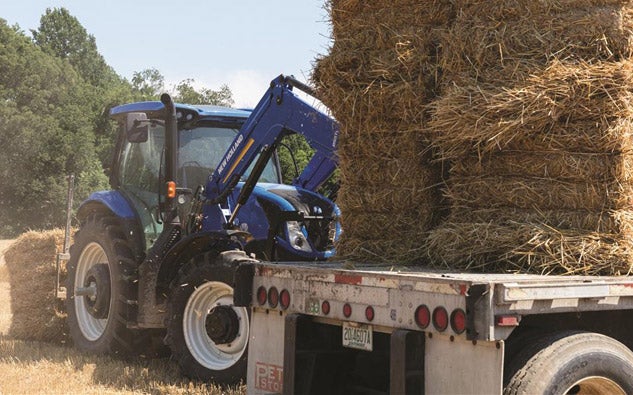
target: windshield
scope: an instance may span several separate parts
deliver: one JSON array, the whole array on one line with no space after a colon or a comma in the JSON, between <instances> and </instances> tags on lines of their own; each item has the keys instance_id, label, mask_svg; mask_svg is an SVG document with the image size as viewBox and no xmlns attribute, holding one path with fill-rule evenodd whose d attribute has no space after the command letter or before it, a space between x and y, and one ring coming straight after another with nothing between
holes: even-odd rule
<instances>
[{"instance_id":1,"label":"windshield","mask_svg":"<svg viewBox=\"0 0 633 395\"><path fill-rule=\"evenodd\" d=\"M195 188L198 184L206 185L207 178L215 169L231 145L240 129L217 126L200 126L192 129L185 129L180 131L179 140L180 144L179 155L179 183L190 188ZM258 182L269 182L278 183L279 179L272 159L267 165ZM248 177L255 162L254 160L242 179Z\"/></svg>"},{"instance_id":2,"label":"windshield","mask_svg":"<svg viewBox=\"0 0 633 395\"><path fill-rule=\"evenodd\" d=\"M240 129L220 126L199 126L191 129L182 129L179 133L179 141L177 179L177 184L192 189L200 185L206 185L208 179L232 143ZM123 152L122 172L120 178L124 186L138 190L154 193L158 193L158 186L164 182L159 179L164 177L164 126L158 123L154 123L150 126L147 141L136 143L126 142ZM272 158L265 168L258 182L279 183L278 173L275 166L275 162ZM243 179L249 176L255 161L251 165L244 175Z\"/></svg>"}]
</instances>

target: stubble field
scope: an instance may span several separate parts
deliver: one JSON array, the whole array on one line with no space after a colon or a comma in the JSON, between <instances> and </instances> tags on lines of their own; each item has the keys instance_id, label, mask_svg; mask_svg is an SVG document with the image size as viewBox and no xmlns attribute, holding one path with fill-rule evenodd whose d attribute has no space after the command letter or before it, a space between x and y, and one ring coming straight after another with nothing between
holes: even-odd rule
<instances>
[{"instance_id":1,"label":"stubble field","mask_svg":"<svg viewBox=\"0 0 633 395\"><path fill-rule=\"evenodd\" d=\"M176 364L167 358L159 359L118 360L104 356L86 355L66 345L14 339L8 334L12 319L10 293L10 278L3 256L5 249L11 244L11 240L0 240L0 395L17 394L215 394L240 395L246 392L245 386L224 389L216 385L192 382L181 375Z\"/></svg>"}]
</instances>

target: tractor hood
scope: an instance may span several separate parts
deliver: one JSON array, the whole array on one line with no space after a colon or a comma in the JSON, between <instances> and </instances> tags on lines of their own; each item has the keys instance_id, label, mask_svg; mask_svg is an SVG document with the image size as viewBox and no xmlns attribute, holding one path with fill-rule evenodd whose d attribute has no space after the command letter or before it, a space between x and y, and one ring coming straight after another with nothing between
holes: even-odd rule
<instances>
[{"instance_id":1,"label":"tractor hood","mask_svg":"<svg viewBox=\"0 0 633 395\"><path fill-rule=\"evenodd\" d=\"M322 218L300 221L295 221L303 225L303 230L312 250L311 254L320 259L326 258L334 254L333 243L338 237L341 231L339 222L340 210L334 202L314 192L293 186L278 184L258 183L254 189L252 195L238 215L238 224L242 229L248 231L257 239L267 239L271 227L282 243L287 241L285 214L293 212L300 212L304 216ZM236 199L241 188L239 183L231 198Z\"/></svg>"}]
</instances>

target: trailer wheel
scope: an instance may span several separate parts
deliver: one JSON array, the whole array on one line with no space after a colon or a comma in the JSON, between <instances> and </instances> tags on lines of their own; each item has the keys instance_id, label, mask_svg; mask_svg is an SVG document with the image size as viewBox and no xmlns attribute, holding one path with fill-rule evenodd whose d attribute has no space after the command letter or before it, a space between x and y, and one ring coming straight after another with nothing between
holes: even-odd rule
<instances>
[{"instance_id":1,"label":"trailer wheel","mask_svg":"<svg viewBox=\"0 0 633 395\"><path fill-rule=\"evenodd\" d=\"M504 395L534 394L633 394L633 352L615 339L595 333L567 331L546 336L523 349L510 361Z\"/></svg>"},{"instance_id":2,"label":"trailer wheel","mask_svg":"<svg viewBox=\"0 0 633 395\"><path fill-rule=\"evenodd\" d=\"M197 379L225 384L234 384L245 378L250 313L247 308L233 306L233 278L236 267L241 262L254 261L242 252L236 250L219 253L209 252L196 256L182 271L172 289L168 303L167 342L184 375Z\"/></svg>"},{"instance_id":3,"label":"trailer wheel","mask_svg":"<svg viewBox=\"0 0 633 395\"><path fill-rule=\"evenodd\" d=\"M68 264L67 297L66 302L69 330L75 345L81 350L96 353L107 353L125 355L141 353L147 350L146 346L151 343L148 331L131 330L127 328L127 301L136 299L133 282L137 267L130 244L116 218L108 216L92 215L83 224L75 236L74 244L71 248L71 258Z\"/></svg>"}]
</instances>

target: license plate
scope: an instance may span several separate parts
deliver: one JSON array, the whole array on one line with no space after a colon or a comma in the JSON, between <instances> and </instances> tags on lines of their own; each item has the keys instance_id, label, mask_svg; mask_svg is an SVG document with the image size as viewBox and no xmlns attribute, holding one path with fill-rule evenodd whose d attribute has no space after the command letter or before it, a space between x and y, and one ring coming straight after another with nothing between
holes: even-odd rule
<instances>
[{"instance_id":1,"label":"license plate","mask_svg":"<svg viewBox=\"0 0 633 395\"><path fill-rule=\"evenodd\" d=\"M369 351L373 351L373 335L372 326L354 323L343 322L342 329L342 345L346 347Z\"/></svg>"}]
</instances>

